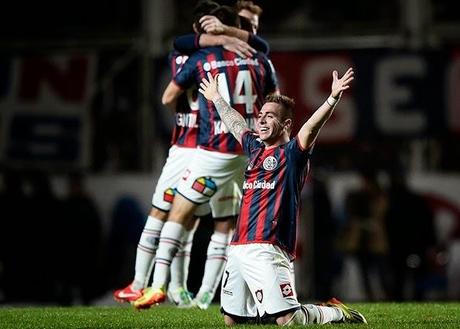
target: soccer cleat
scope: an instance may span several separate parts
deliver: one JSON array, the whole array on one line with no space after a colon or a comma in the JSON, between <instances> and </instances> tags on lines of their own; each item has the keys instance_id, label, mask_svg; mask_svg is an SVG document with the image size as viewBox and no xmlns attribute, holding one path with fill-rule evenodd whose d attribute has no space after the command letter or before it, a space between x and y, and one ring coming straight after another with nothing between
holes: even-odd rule
<instances>
[{"instance_id":1,"label":"soccer cleat","mask_svg":"<svg viewBox=\"0 0 460 329\"><path fill-rule=\"evenodd\" d=\"M126 302L133 302L142 297L143 295L143 289L139 289L137 290L133 289L133 285L132 283L126 287L122 289L116 290L113 294L113 296L116 301L121 303Z\"/></svg>"},{"instance_id":2,"label":"soccer cleat","mask_svg":"<svg viewBox=\"0 0 460 329\"><path fill-rule=\"evenodd\" d=\"M138 309L146 309L164 302L166 299L166 294L162 288L152 289L154 288L146 288L143 292L143 296L132 303L135 308Z\"/></svg>"},{"instance_id":3,"label":"soccer cleat","mask_svg":"<svg viewBox=\"0 0 460 329\"><path fill-rule=\"evenodd\" d=\"M339 308L338 309L343 313L343 320L341 321L348 323L362 323L367 324L367 321L363 315L358 311L347 306L337 299L333 298L331 299L325 303L326 306Z\"/></svg>"},{"instance_id":4,"label":"soccer cleat","mask_svg":"<svg viewBox=\"0 0 460 329\"><path fill-rule=\"evenodd\" d=\"M208 309L212 301L213 297L209 292L206 292L198 296L194 299L194 304L199 308L203 310L204 310Z\"/></svg>"},{"instance_id":5,"label":"soccer cleat","mask_svg":"<svg viewBox=\"0 0 460 329\"><path fill-rule=\"evenodd\" d=\"M174 290L175 291L168 290L167 294L170 301L175 304L180 308L189 308L194 306L194 304L192 298L191 293L182 287L179 288Z\"/></svg>"}]
</instances>

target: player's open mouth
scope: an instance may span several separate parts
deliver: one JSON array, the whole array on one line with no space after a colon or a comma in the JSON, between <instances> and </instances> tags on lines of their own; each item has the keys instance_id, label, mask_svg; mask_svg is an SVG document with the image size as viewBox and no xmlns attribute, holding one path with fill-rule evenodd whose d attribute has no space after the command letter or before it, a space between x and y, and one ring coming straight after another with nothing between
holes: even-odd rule
<instances>
[{"instance_id":1,"label":"player's open mouth","mask_svg":"<svg viewBox=\"0 0 460 329\"><path fill-rule=\"evenodd\" d=\"M266 132L270 129L266 127L262 127L258 130L260 130L260 132Z\"/></svg>"}]
</instances>

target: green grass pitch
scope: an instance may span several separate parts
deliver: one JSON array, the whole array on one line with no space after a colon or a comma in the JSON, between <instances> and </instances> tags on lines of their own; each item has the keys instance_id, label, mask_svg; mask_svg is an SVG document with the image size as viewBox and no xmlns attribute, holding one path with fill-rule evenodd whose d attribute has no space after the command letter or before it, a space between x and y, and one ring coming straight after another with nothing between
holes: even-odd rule
<instances>
[{"instance_id":1,"label":"green grass pitch","mask_svg":"<svg viewBox=\"0 0 460 329\"><path fill-rule=\"evenodd\" d=\"M137 311L129 306L119 305L107 307L0 307L0 328L19 328L23 329L56 328L174 328L192 329L197 328L224 328L223 321L217 305L213 305L209 310L203 311L196 309L181 309L168 305L157 306L149 310ZM357 308L365 315L369 323L365 328L460 328L460 303L361 303L348 305ZM332 324L336 328L354 328L365 325L349 324ZM237 328L261 328L261 326L253 325L241 325ZM276 326L266 325L262 328L276 328Z\"/></svg>"}]
</instances>

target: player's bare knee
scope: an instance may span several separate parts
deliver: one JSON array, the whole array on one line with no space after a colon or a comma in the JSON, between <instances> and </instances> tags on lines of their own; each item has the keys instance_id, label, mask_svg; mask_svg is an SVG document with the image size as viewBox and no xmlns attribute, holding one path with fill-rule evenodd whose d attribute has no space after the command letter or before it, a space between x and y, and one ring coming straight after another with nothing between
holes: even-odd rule
<instances>
[{"instance_id":1,"label":"player's bare knee","mask_svg":"<svg viewBox=\"0 0 460 329\"><path fill-rule=\"evenodd\" d=\"M228 315L224 315L224 321L226 326L232 326L238 323L232 318L232 317Z\"/></svg>"},{"instance_id":2,"label":"player's bare knee","mask_svg":"<svg viewBox=\"0 0 460 329\"><path fill-rule=\"evenodd\" d=\"M150 216L163 221L166 221L168 214L167 212L160 210L154 207L152 207L149 214Z\"/></svg>"},{"instance_id":3,"label":"player's bare knee","mask_svg":"<svg viewBox=\"0 0 460 329\"><path fill-rule=\"evenodd\" d=\"M199 218L194 217L189 221L187 222L185 227L187 231L191 231L192 229L196 229L199 223Z\"/></svg>"},{"instance_id":4,"label":"player's bare knee","mask_svg":"<svg viewBox=\"0 0 460 329\"><path fill-rule=\"evenodd\" d=\"M233 227L233 217L227 217L227 218L217 221L213 222L215 223L214 226L215 231L226 234L230 232Z\"/></svg>"},{"instance_id":5,"label":"player's bare knee","mask_svg":"<svg viewBox=\"0 0 460 329\"><path fill-rule=\"evenodd\" d=\"M198 206L180 195L176 195L174 199L173 204L168 217L168 221L176 222L184 225L188 224L193 217L193 215L197 207Z\"/></svg>"}]
</instances>

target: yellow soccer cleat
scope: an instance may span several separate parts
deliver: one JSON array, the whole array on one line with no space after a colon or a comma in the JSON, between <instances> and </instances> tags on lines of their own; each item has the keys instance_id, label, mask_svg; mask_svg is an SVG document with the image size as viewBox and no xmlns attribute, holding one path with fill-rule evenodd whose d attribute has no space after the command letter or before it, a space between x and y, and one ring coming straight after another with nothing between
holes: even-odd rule
<instances>
[{"instance_id":1,"label":"yellow soccer cleat","mask_svg":"<svg viewBox=\"0 0 460 329\"><path fill-rule=\"evenodd\" d=\"M164 290L165 289L159 288L155 289L151 288L146 288L145 290L144 288L143 296L132 303L135 308L138 309L147 309L155 305L162 303L166 300L166 294Z\"/></svg>"},{"instance_id":2,"label":"yellow soccer cleat","mask_svg":"<svg viewBox=\"0 0 460 329\"><path fill-rule=\"evenodd\" d=\"M350 308L337 299L333 298L331 299L325 303L326 306L339 308L338 309L343 313L343 322L350 323L362 323L367 324L367 321L363 315L358 311L354 309Z\"/></svg>"}]
</instances>

